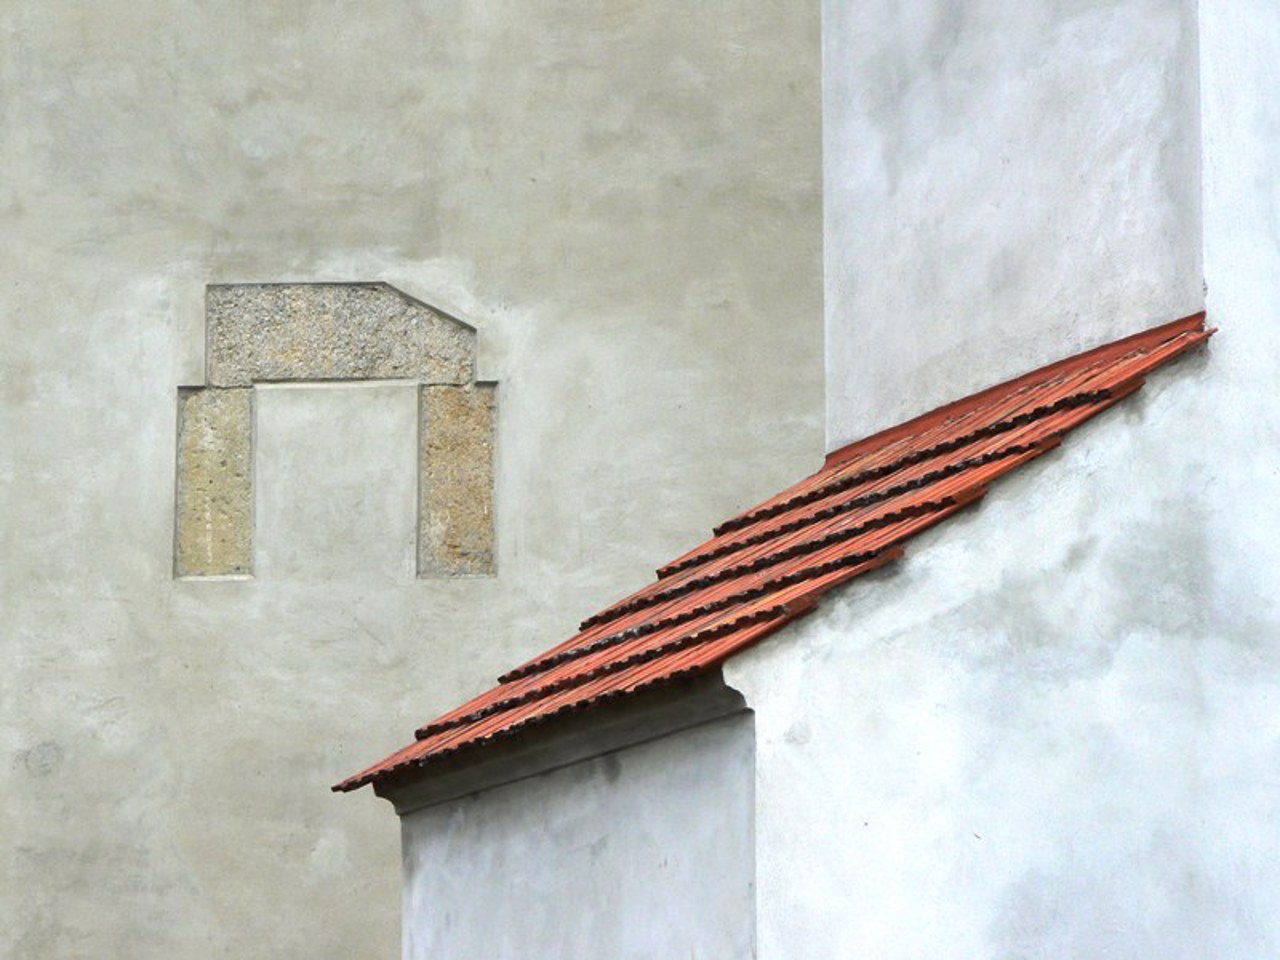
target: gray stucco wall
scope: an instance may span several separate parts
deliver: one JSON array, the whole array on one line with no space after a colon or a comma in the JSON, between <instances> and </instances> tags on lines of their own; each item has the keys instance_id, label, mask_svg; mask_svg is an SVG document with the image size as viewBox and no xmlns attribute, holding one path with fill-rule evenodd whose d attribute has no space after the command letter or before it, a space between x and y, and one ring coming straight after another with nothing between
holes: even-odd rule
<instances>
[{"instance_id":1,"label":"gray stucco wall","mask_svg":"<svg viewBox=\"0 0 1280 960\"><path fill-rule=\"evenodd\" d=\"M403 818L405 960L593 960L606 956L627 960L695 957L699 960L747 960L754 955L753 736L751 715L739 714L651 742L409 814Z\"/></svg>"},{"instance_id":2,"label":"gray stucco wall","mask_svg":"<svg viewBox=\"0 0 1280 960\"><path fill-rule=\"evenodd\" d=\"M760 958L787 958L798 941L814 959L864 953L885 958L1272 957L1280 950L1280 835L1275 771L1280 757L1280 601L1280 483L1270 453L1280 447L1280 398L1273 385L1280 351L1280 180L1273 158L1280 147L1280 12L1267 2L1229 2L1200 8L1204 161L1204 254L1210 321L1222 327L1205 352L1153 377L1142 393L1069 437L1063 447L998 484L982 504L913 544L904 563L846 589L808 620L730 664L725 675L756 710Z\"/></svg>"},{"instance_id":3,"label":"gray stucco wall","mask_svg":"<svg viewBox=\"0 0 1280 960\"><path fill-rule=\"evenodd\" d=\"M999 0L900 2L896 0L823 0L828 450L1071 352L1195 311L1201 302L1195 3L1190 0L1038 0L1032 4Z\"/></svg>"},{"instance_id":4,"label":"gray stucco wall","mask_svg":"<svg viewBox=\"0 0 1280 960\"><path fill-rule=\"evenodd\" d=\"M626 592L727 513L772 492L821 453L820 159L817 6L781 2L417 3L5 3L0 10L0 319L0 753L0 957L390 957L398 951L397 835L392 811L369 795L331 797L329 784L401 744L415 726L571 631L578 618ZM385 280L478 326L481 377L499 382L497 578L423 581L412 576L414 452L412 396L396 385L259 390L255 548L262 566L252 580L180 583L172 579L176 388L203 382L205 283Z\"/></svg>"}]
</instances>

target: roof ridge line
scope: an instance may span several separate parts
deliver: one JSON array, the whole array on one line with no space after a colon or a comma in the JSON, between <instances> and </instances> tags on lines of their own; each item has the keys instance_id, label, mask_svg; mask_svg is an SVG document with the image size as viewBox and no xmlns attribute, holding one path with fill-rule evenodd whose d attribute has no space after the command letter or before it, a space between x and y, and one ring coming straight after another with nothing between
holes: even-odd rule
<instances>
[{"instance_id":1,"label":"roof ridge line","mask_svg":"<svg viewBox=\"0 0 1280 960\"><path fill-rule=\"evenodd\" d=\"M802 541L778 552L717 571L704 577L692 579L618 609L617 615L597 621L594 625L604 624L630 613L673 600L715 584L764 569L795 557L818 551L830 545L854 538L862 533L890 525L901 519L922 515L946 505L941 501L937 504L921 504L917 507L878 516L847 530L833 531L818 539ZM944 477L930 475L881 495L869 496L856 505L861 507L870 506L933 484ZM957 468L946 475L950 476L963 471ZM969 463L964 469L983 464Z\"/></svg>"},{"instance_id":2,"label":"roof ridge line","mask_svg":"<svg viewBox=\"0 0 1280 960\"><path fill-rule=\"evenodd\" d=\"M1022 385L1090 361L1106 361L1134 349L1155 348L1181 334L1205 330L1206 311L1200 311L1095 347L1048 364L935 408L902 423L894 425L831 451L824 460L825 469L847 460L863 449L884 444L915 433L946 419L947 414L1015 389Z\"/></svg>"},{"instance_id":3,"label":"roof ridge line","mask_svg":"<svg viewBox=\"0 0 1280 960\"><path fill-rule=\"evenodd\" d=\"M869 497L843 501L758 535L725 543L701 553L696 553L660 568L658 574L660 580L707 562L764 542L779 534L793 532L813 523L878 502L880 497ZM1006 421L1009 425L999 430L979 431L965 436L965 442L944 450L941 444L934 448L934 456L1013 430L1064 409L1101 402L1096 399L1075 404L1059 403L1043 406L1035 410L1039 415L1025 422L1014 421L1028 414L1020 414ZM854 478L843 478L852 481L846 487L843 480L838 482L840 489L832 489L838 484L834 483L809 493L816 493L807 503L816 503L868 480L881 479L885 473L875 477L868 474L885 470L891 473L905 466L911 466L932 458L928 456L913 459L909 456L903 458L900 465L874 469ZM886 491L884 499L895 497L918 487L904 484ZM802 505L787 500L773 515L780 516ZM771 517L762 516L738 529L744 529ZM807 498L810 494L800 495Z\"/></svg>"},{"instance_id":4,"label":"roof ridge line","mask_svg":"<svg viewBox=\"0 0 1280 960\"><path fill-rule=\"evenodd\" d=\"M901 514L884 514L848 531L836 531L818 540L806 541L761 559L767 561L756 565L742 564L736 567L728 567L704 578L687 580L666 590L615 605L580 623L581 630L608 623L626 615L684 595L718 582L763 568L852 537L866 529L875 529L901 518ZM851 510L880 503L928 486L958 474L994 461L1029 452L1036 443L1011 445L1002 449L960 461L885 490L853 499ZM976 439L985 439L1027 424L1042 417L1037 417ZM820 520L824 520L848 511L841 511L826 517L815 517L813 522L801 524L788 532L793 532ZM1106 397L1071 405L1083 407ZM829 495L849 487L830 490ZM729 550L721 556L727 556L737 551ZM805 500L808 504L822 497ZM751 545L767 542L767 538ZM1060 411L1056 408L1049 413Z\"/></svg>"},{"instance_id":5,"label":"roof ridge line","mask_svg":"<svg viewBox=\"0 0 1280 960\"><path fill-rule=\"evenodd\" d=\"M638 651L620 660L608 662L593 670L567 676L505 699L491 703L472 713L443 722L433 722L415 731L415 739L422 740L440 733L476 722L488 716L549 696L554 693L587 683L591 680L712 640L736 630L745 624L770 620L788 613L788 603L780 603L733 619L727 619L692 633L683 634L655 647ZM567 658L564 662L572 662L573 658Z\"/></svg>"},{"instance_id":6,"label":"roof ridge line","mask_svg":"<svg viewBox=\"0 0 1280 960\"><path fill-rule=\"evenodd\" d=\"M829 564L803 568L793 573L729 595L698 608L687 610L667 618L650 621L600 637L585 644L534 661L508 672L498 679L500 683L507 683L540 673L575 659L711 614L754 599L769 591L807 578L824 566L835 568L842 566L853 567L885 557L884 563L897 558L889 555L899 547L893 542L877 549L850 555L834 565ZM921 516L940 511L955 504L939 504L934 510L920 510L915 516Z\"/></svg>"},{"instance_id":7,"label":"roof ridge line","mask_svg":"<svg viewBox=\"0 0 1280 960\"><path fill-rule=\"evenodd\" d=\"M893 461L841 478L788 499L740 514L714 528L713 532L718 537L834 494L901 468L952 451L981 439L1014 429L1064 409L1113 399L1120 380L1102 388L1093 390L1079 390L1057 401L999 419L981 428L905 455ZM1206 340L1217 332L1217 328L1203 328L1203 313L1155 329L1178 327L1190 320L1201 319L1199 328L1183 329L1162 340L1133 349L1106 351L1111 358L1131 358L1140 365L1151 361L1151 370L1173 360ZM1023 392L1040 381L1031 378L1067 364L1069 359L1023 376L1002 386L1014 388L1011 393ZM701 562L697 555L662 566L658 572L660 579ZM1117 348L1147 336L1140 334L1106 346ZM1095 371L1105 368L1105 362L1096 359L1084 369ZM1082 387L1095 381L1098 375L1090 374L1079 381ZM1178 346L1165 354L1152 357L1173 344ZM817 476L834 465L829 463L810 477ZM955 407L961 400L938 410ZM1103 352L1104 348L1097 348L1092 354ZM989 390L975 396L987 395Z\"/></svg>"},{"instance_id":8,"label":"roof ridge line","mask_svg":"<svg viewBox=\"0 0 1280 960\"><path fill-rule=\"evenodd\" d=\"M911 466L974 443L1018 428L1062 410L1096 403L1109 398L1106 390L1083 391L1008 418L1003 418L967 434L903 456L889 463L836 480L790 499L750 513L743 514L714 528L714 532L717 536L734 531L851 488L869 480L879 479L907 466ZM669 575L680 570L669 565L663 568Z\"/></svg>"},{"instance_id":9,"label":"roof ridge line","mask_svg":"<svg viewBox=\"0 0 1280 960\"><path fill-rule=\"evenodd\" d=\"M1081 369L1096 370L1119 356L1148 356L1182 337L1191 335L1180 350L1158 362L1163 362L1198 344L1216 332L1217 328L1204 329L1204 311L1042 367L1005 382L952 402L913 419L832 451L808 480L850 462L866 448L891 446L936 430L951 419L961 420L965 417L954 415L964 410L967 417L977 405L989 404L1025 391L1039 384L1049 383L1084 360ZM726 520L712 530L717 537L797 505L799 498L815 493L809 491L789 500L750 509ZM907 455L946 453L949 449L944 443L963 443L971 434L964 435ZM896 469L896 461L870 468L867 472ZM669 573L675 564L668 564L658 570L660 577ZM860 472L835 482L849 481L864 474ZM995 420L988 428L999 425L1003 420ZM1085 377L1081 384L1088 383L1093 377Z\"/></svg>"}]
</instances>

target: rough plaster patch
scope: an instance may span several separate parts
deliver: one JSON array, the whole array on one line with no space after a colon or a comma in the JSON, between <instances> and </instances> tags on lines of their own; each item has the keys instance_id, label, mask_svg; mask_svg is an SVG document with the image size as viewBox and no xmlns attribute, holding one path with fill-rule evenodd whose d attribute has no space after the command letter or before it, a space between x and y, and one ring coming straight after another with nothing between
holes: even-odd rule
<instances>
[{"instance_id":1,"label":"rough plaster patch","mask_svg":"<svg viewBox=\"0 0 1280 960\"><path fill-rule=\"evenodd\" d=\"M45 740L18 754L17 760L29 775L38 778L43 778L52 774L61 766L64 759L64 751L61 745L55 740Z\"/></svg>"},{"instance_id":2,"label":"rough plaster patch","mask_svg":"<svg viewBox=\"0 0 1280 960\"><path fill-rule=\"evenodd\" d=\"M248 575L252 572L252 390L243 388L225 389L180 389L179 394L179 426L177 450L177 479L175 553L175 571L178 576Z\"/></svg>"},{"instance_id":3,"label":"rough plaster patch","mask_svg":"<svg viewBox=\"0 0 1280 960\"><path fill-rule=\"evenodd\" d=\"M495 393L493 384L479 384L471 386L424 386L420 393L420 429L421 443L418 570L420 576L493 574L494 570L493 483L493 452Z\"/></svg>"},{"instance_id":4,"label":"rough plaster patch","mask_svg":"<svg viewBox=\"0 0 1280 960\"><path fill-rule=\"evenodd\" d=\"M405 379L434 384L468 384L473 378L474 330L383 283L362 284L276 284L212 285L207 288L206 309L209 384L216 386L246 386L258 381Z\"/></svg>"}]
</instances>

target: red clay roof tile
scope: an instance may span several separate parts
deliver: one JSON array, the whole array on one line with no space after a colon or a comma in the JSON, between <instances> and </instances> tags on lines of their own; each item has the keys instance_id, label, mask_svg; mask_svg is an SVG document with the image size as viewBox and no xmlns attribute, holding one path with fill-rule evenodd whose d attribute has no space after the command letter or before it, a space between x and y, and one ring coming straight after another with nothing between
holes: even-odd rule
<instances>
[{"instance_id":1,"label":"red clay roof tile","mask_svg":"<svg viewBox=\"0 0 1280 960\"><path fill-rule=\"evenodd\" d=\"M1149 371L1207 340L1203 312L1078 355L948 405L831 453L818 472L717 527L713 538L661 568L656 581L584 621L578 634L502 676L499 685L418 729L415 742L334 786L345 792L428 765L463 750L472 750L562 713L623 697L674 679L715 669L727 658L809 611L826 590L901 556L903 542L983 496L989 483L1057 445L1064 434L1138 389Z\"/></svg>"}]
</instances>

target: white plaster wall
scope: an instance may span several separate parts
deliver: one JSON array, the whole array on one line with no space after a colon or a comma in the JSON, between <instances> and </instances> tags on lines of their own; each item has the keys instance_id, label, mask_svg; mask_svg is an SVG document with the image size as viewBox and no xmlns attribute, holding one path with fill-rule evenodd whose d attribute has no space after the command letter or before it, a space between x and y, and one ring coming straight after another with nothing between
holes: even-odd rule
<instances>
[{"instance_id":1,"label":"white plaster wall","mask_svg":"<svg viewBox=\"0 0 1280 960\"><path fill-rule=\"evenodd\" d=\"M983 505L915 544L899 568L841 591L808 620L729 665L727 677L757 712L760 953L762 960L791 956L789 944L805 942L807 958L876 955L884 958L1270 957L1280 948L1280 797L1274 772L1280 759L1280 614L1273 587L1280 573L1278 486L1274 470L1258 467L1246 444L1278 441L1276 401L1267 399L1269 426L1229 413L1248 354L1279 345L1262 318L1223 332L1209 352L1152 383L1132 402L1070 438L1064 448L995 487Z\"/></svg>"},{"instance_id":2,"label":"white plaster wall","mask_svg":"<svg viewBox=\"0 0 1280 960\"><path fill-rule=\"evenodd\" d=\"M923 0L823 0L823 18L828 450L1076 350L1197 310L1201 302L1195 3L1190 0Z\"/></svg>"},{"instance_id":3,"label":"white plaster wall","mask_svg":"<svg viewBox=\"0 0 1280 960\"><path fill-rule=\"evenodd\" d=\"M404 957L408 960L567 960L696 958L700 960L746 960L754 956L753 762L754 740L750 715L742 714L410 814L402 819L404 858Z\"/></svg>"},{"instance_id":4,"label":"white plaster wall","mask_svg":"<svg viewBox=\"0 0 1280 960\"><path fill-rule=\"evenodd\" d=\"M1222 328L1205 351L1153 376L1144 391L1068 438L1061 449L998 484L982 504L913 544L899 567L848 587L808 620L730 664L726 676L756 710L760 958L790 957L800 941L807 957L1062 958L1267 958L1280 953L1280 678L1280 479L1272 455L1280 446L1280 399L1273 370L1280 351L1280 179L1274 159L1280 149L1280 10L1267 2L1215 2L1200 7L1204 119L1204 238L1210 320Z\"/></svg>"},{"instance_id":5,"label":"white plaster wall","mask_svg":"<svg viewBox=\"0 0 1280 960\"><path fill-rule=\"evenodd\" d=\"M822 452L818 8L789 2L364 2L130 0L0 4L0 757L0 957L389 957L398 949L397 831L391 809L370 795L332 797L328 785L404 743L414 727L570 632L579 618L632 589L719 519L777 489ZM480 327L481 376L499 379L498 578L430 582L401 575L401 533L412 530L412 435L394 443L410 409L399 394L307 390L265 398L259 413L259 576L246 581L176 582L171 578L177 386L203 383L203 285L210 282L382 280L457 313Z\"/></svg>"}]
</instances>

